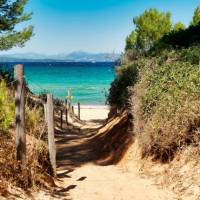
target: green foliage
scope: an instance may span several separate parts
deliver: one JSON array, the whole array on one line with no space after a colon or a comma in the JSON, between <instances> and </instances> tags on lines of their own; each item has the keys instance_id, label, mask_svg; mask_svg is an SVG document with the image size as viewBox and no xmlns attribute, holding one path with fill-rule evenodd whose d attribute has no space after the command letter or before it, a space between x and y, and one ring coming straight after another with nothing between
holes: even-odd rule
<instances>
[{"instance_id":1,"label":"green foliage","mask_svg":"<svg viewBox=\"0 0 200 200\"><path fill-rule=\"evenodd\" d=\"M172 30L171 20L171 16L169 12L165 13L159 11L155 9L151 9L147 10L141 15L132 19L136 27L134 31L127 37L125 50L130 56L130 50L135 50L135 49L139 52L150 53L148 52L156 51L158 52L164 49L169 48L183 48L181 47L187 48L190 46L195 45L200 43L200 7L197 7L194 13L193 20L190 27L186 28L184 24L180 22L176 23Z\"/></svg>"},{"instance_id":2,"label":"green foliage","mask_svg":"<svg viewBox=\"0 0 200 200\"><path fill-rule=\"evenodd\" d=\"M117 73L117 75L114 81L112 82L108 98L107 99L108 103L112 106L116 106L120 108L126 106L128 103L129 93L128 89L130 85L131 87L136 82L138 73L137 67L133 64L132 64L118 68Z\"/></svg>"},{"instance_id":3,"label":"green foliage","mask_svg":"<svg viewBox=\"0 0 200 200\"><path fill-rule=\"evenodd\" d=\"M134 99L138 103L134 108L135 113L133 113L136 124L135 132L140 131L136 134L144 156L153 156L153 158L164 161L168 161L172 159L177 151L188 145L194 145L199 146L200 142L200 56L200 25L199 21L200 6L195 11L192 25L187 28L181 23L177 23L171 31L171 21L169 13L161 13L154 9L147 10L141 16L134 18L136 29L128 37L126 41L126 52L122 59L122 63L126 65L118 69L116 78L111 86L110 93L108 97L108 101L111 106L122 108L126 107L129 101L130 96L129 91L129 86L134 86Z\"/></svg>"},{"instance_id":4,"label":"green foliage","mask_svg":"<svg viewBox=\"0 0 200 200\"><path fill-rule=\"evenodd\" d=\"M200 84L191 83L191 81L194 77L194 74L196 79L196 75L200 73L197 67L195 70L194 66L188 63L182 62L176 62L174 63L166 64L156 69L148 78L148 86L147 90L143 99L143 109L145 116L147 116L153 112L155 107L159 104L165 105L170 103L168 102L172 100L173 106L178 106L183 95L183 94L188 95L193 95L194 91L194 90L199 93L198 95L200 95L200 88L199 89Z\"/></svg>"},{"instance_id":5,"label":"green foliage","mask_svg":"<svg viewBox=\"0 0 200 200\"><path fill-rule=\"evenodd\" d=\"M158 10L154 9L148 9L150 10L146 10L143 14L138 17L134 17L133 21L136 27L135 31L137 34L137 46L139 50L145 51L149 50L154 44L166 34L170 32L171 28L171 15L168 11L167 13L159 12Z\"/></svg>"},{"instance_id":6,"label":"green foliage","mask_svg":"<svg viewBox=\"0 0 200 200\"><path fill-rule=\"evenodd\" d=\"M183 61L190 62L192 64L199 64L200 62L200 47L198 46L194 46L190 47L186 49L182 49L182 54L181 52L182 59Z\"/></svg>"},{"instance_id":7,"label":"green foliage","mask_svg":"<svg viewBox=\"0 0 200 200\"><path fill-rule=\"evenodd\" d=\"M200 24L198 25L189 27L184 30L174 31L172 31L166 35L163 36L160 41L157 42L153 49L157 49L157 50L161 51L161 49L166 49L166 46L170 46L174 48L187 48L190 46L192 46L200 43Z\"/></svg>"},{"instance_id":8,"label":"green foliage","mask_svg":"<svg viewBox=\"0 0 200 200\"><path fill-rule=\"evenodd\" d=\"M26 21L30 19L32 14L30 13L24 13L24 6L26 5L27 1L28 0L16 0L12 1L8 0L0 0L0 50L6 50L16 46L20 46L19 47L23 46L26 41L29 40L33 33L33 27L31 26L26 27L21 31L16 31L15 28L18 24Z\"/></svg>"},{"instance_id":9,"label":"green foliage","mask_svg":"<svg viewBox=\"0 0 200 200\"><path fill-rule=\"evenodd\" d=\"M186 28L184 24L180 22L179 22L175 24L173 28L173 31L176 32L180 31L181 30L185 30Z\"/></svg>"},{"instance_id":10,"label":"green foliage","mask_svg":"<svg viewBox=\"0 0 200 200\"><path fill-rule=\"evenodd\" d=\"M195 9L193 18L191 24L193 26L197 26L200 22L200 7L199 6Z\"/></svg>"},{"instance_id":11,"label":"green foliage","mask_svg":"<svg viewBox=\"0 0 200 200\"><path fill-rule=\"evenodd\" d=\"M200 139L199 131L200 131L200 83L200 73L199 66L196 62L198 61L199 57L198 53L200 48L197 46L186 49L176 50L165 50L159 53L159 55L151 56L147 57L140 73L141 78L137 85L140 89L139 99L141 115L144 121L143 130L139 137L139 141L142 149L143 156L148 155L152 156L156 159L159 159L165 161L173 159L176 151L184 146L199 143ZM151 63L152 67L148 64ZM139 59L138 61L137 60L139 66Z\"/></svg>"},{"instance_id":12,"label":"green foliage","mask_svg":"<svg viewBox=\"0 0 200 200\"><path fill-rule=\"evenodd\" d=\"M14 117L14 103L10 96L6 87L6 84L4 80L1 80L0 85L0 131L6 132L10 126L13 121Z\"/></svg>"},{"instance_id":13,"label":"green foliage","mask_svg":"<svg viewBox=\"0 0 200 200\"><path fill-rule=\"evenodd\" d=\"M132 32L126 39L126 45L125 49L126 51L134 49L136 49L137 35L138 34L134 31L132 31Z\"/></svg>"}]
</instances>

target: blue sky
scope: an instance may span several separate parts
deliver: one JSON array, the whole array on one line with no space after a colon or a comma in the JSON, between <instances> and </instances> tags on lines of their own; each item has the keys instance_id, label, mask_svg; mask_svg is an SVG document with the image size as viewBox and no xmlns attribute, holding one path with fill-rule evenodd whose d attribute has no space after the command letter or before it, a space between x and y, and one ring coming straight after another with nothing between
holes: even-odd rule
<instances>
[{"instance_id":1,"label":"blue sky","mask_svg":"<svg viewBox=\"0 0 200 200\"><path fill-rule=\"evenodd\" d=\"M101 52L122 52L124 48L126 35L127 36L134 28L132 21L133 17L142 13L145 9L152 8L157 8L163 11L170 11L172 14L172 18L173 22L181 21L187 25L191 20L195 8L200 4L200 0L30 0L25 10L34 12L32 19L28 24L32 24L34 27L35 36L28 42L24 48L14 48L6 53L21 53L30 52L46 54L53 54L68 53L74 51ZM18 28L21 28L21 24Z\"/></svg>"}]
</instances>

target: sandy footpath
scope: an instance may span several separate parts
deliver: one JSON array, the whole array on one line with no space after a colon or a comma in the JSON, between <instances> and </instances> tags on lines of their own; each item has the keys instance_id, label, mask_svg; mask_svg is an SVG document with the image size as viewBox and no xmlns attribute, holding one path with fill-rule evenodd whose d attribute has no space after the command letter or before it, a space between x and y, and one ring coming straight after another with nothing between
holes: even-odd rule
<instances>
[{"instance_id":1,"label":"sandy footpath","mask_svg":"<svg viewBox=\"0 0 200 200\"><path fill-rule=\"evenodd\" d=\"M80 166L76 167L72 170L63 171L63 170L58 171L58 173L67 175L67 178L62 178L62 187L66 189L67 197L62 199L83 200L172 200L176 199L174 195L171 191L160 189L156 186L152 180L141 178L136 167L134 162L131 170L130 170L124 166L113 165L101 166L96 164L92 162L88 162L88 158L93 154L89 151L87 154L88 149L84 146L88 144L90 132L95 135L97 133L92 133L93 128L99 125L99 121L108 117L109 108L105 106L81 106L81 120L90 120L83 126L82 124L78 125L76 122L76 126L80 126L80 133L75 136L73 132L69 134L70 139L73 135L70 146L72 146L73 152L71 156L71 160L75 163L80 161ZM86 130L92 129L89 131L87 131L87 135L84 136ZM77 115L77 107L75 107L75 112ZM71 152L71 150L67 150L66 153ZM74 149L73 146L78 147ZM66 159L70 159L68 156ZM81 150L76 150L78 148ZM86 161L84 164L84 160ZM64 143L61 144L65 145Z\"/></svg>"},{"instance_id":2,"label":"sandy footpath","mask_svg":"<svg viewBox=\"0 0 200 200\"><path fill-rule=\"evenodd\" d=\"M81 121L74 124L73 119L71 126L66 126L61 133L56 135L57 145L57 166L58 164L57 172L58 178L56 182L59 187L51 191L40 191L33 193L31 198L21 198L24 199L47 200L59 199L60 200L175 200L176 198L171 191L160 189L156 186L152 180L143 178L138 174L138 170L135 166L134 160L129 161L133 167L130 171L126 166L116 165L111 165L101 166L93 161L97 160L94 147L90 144L94 144L95 136L99 133L95 130L99 128L99 130L105 129L105 127L101 128L102 119L106 119L109 111L107 107L86 106L81 108L81 116L82 120L90 120L89 122L84 121L84 124ZM110 122L106 126L111 127L117 125ZM75 106L75 113L77 113L77 109ZM99 138L95 141L98 142Z\"/></svg>"},{"instance_id":3,"label":"sandy footpath","mask_svg":"<svg viewBox=\"0 0 200 200\"><path fill-rule=\"evenodd\" d=\"M158 189L151 180L143 179L138 175L136 171L134 172L127 171L116 166L111 165L109 166L96 166L92 164L88 164L80 168L69 174L72 178L70 181L70 185L74 187L69 192L71 199L76 200L175 200L174 195L170 191ZM66 180L66 184L69 184L69 180Z\"/></svg>"}]
</instances>

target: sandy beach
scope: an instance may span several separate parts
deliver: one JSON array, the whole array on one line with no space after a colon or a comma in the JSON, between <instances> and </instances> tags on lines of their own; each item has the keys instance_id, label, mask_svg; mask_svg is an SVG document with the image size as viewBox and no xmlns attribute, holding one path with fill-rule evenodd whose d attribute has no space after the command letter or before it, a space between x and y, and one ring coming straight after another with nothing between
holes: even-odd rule
<instances>
[{"instance_id":1,"label":"sandy beach","mask_svg":"<svg viewBox=\"0 0 200 200\"><path fill-rule=\"evenodd\" d=\"M94 105L82 105L81 108L81 112L80 110L81 116L81 120L102 120L107 118L108 116L109 110L109 106L104 106L98 105L100 106ZM75 106L74 107L75 114L78 114L78 108L79 107Z\"/></svg>"}]
</instances>

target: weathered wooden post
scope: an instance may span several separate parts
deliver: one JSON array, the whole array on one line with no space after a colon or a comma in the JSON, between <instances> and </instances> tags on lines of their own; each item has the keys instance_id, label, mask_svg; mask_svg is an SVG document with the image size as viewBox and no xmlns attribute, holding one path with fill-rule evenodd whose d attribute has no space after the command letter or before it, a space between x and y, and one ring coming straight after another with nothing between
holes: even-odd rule
<instances>
[{"instance_id":1,"label":"weathered wooden post","mask_svg":"<svg viewBox=\"0 0 200 200\"><path fill-rule=\"evenodd\" d=\"M61 108L60 113L60 126L62 130L63 124L63 110Z\"/></svg>"},{"instance_id":2,"label":"weathered wooden post","mask_svg":"<svg viewBox=\"0 0 200 200\"><path fill-rule=\"evenodd\" d=\"M47 122L47 103L44 103L43 106L44 106L44 110L45 122Z\"/></svg>"},{"instance_id":3,"label":"weathered wooden post","mask_svg":"<svg viewBox=\"0 0 200 200\"><path fill-rule=\"evenodd\" d=\"M66 120L66 124L68 124L68 96L66 96L65 103L65 108Z\"/></svg>"},{"instance_id":4,"label":"weathered wooden post","mask_svg":"<svg viewBox=\"0 0 200 200\"><path fill-rule=\"evenodd\" d=\"M66 114L66 124L68 124L68 110L66 106L65 110Z\"/></svg>"},{"instance_id":5,"label":"weathered wooden post","mask_svg":"<svg viewBox=\"0 0 200 200\"><path fill-rule=\"evenodd\" d=\"M68 103L67 97L66 96L65 103L65 107L67 107Z\"/></svg>"},{"instance_id":6,"label":"weathered wooden post","mask_svg":"<svg viewBox=\"0 0 200 200\"><path fill-rule=\"evenodd\" d=\"M72 114L74 114L74 106L72 106Z\"/></svg>"},{"instance_id":7,"label":"weathered wooden post","mask_svg":"<svg viewBox=\"0 0 200 200\"><path fill-rule=\"evenodd\" d=\"M80 102L78 102L78 118L80 121L81 116L80 118Z\"/></svg>"},{"instance_id":8,"label":"weathered wooden post","mask_svg":"<svg viewBox=\"0 0 200 200\"><path fill-rule=\"evenodd\" d=\"M68 110L71 115L71 113L72 109L71 104L72 103L68 102Z\"/></svg>"},{"instance_id":9,"label":"weathered wooden post","mask_svg":"<svg viewBox=\"0 0 200 200\"><path fill-rule=\"evenodd\" d=\"M53 95L51 94L47 94L47 116L48 132L48 144L49 150L50 160L52 167L54 175L56 175L56 151L55 147L54 130L54 114L53 99Z\"/></svg>"},{"instance_id":10,"label":"weathered wooden post","mask_svg":"<svg viewBox=\"0 0 200 200\"><path fill-rule=\"evenodd\" d=\"M68 101L68 109L71 113L72 109L72 100L73 98L71 90L68 90L67 103Z\"/></svg>"},{"instance_id":11,"label":"weathered wooden post","mask_svg":"<svg viewBox=\"0 0 200 200\"><path fill-rule=\"evenodd\" d=\"M23 65L15 65L14 68L14 79L16 80L15 91L15 105L16 123L16 151L17 149L16 155L18 161L19 159L22 163L22 167L25 167L26 165L26 143L25 124L25 105L24 88L24 69Z\"/></svg>"}]
</instances>

